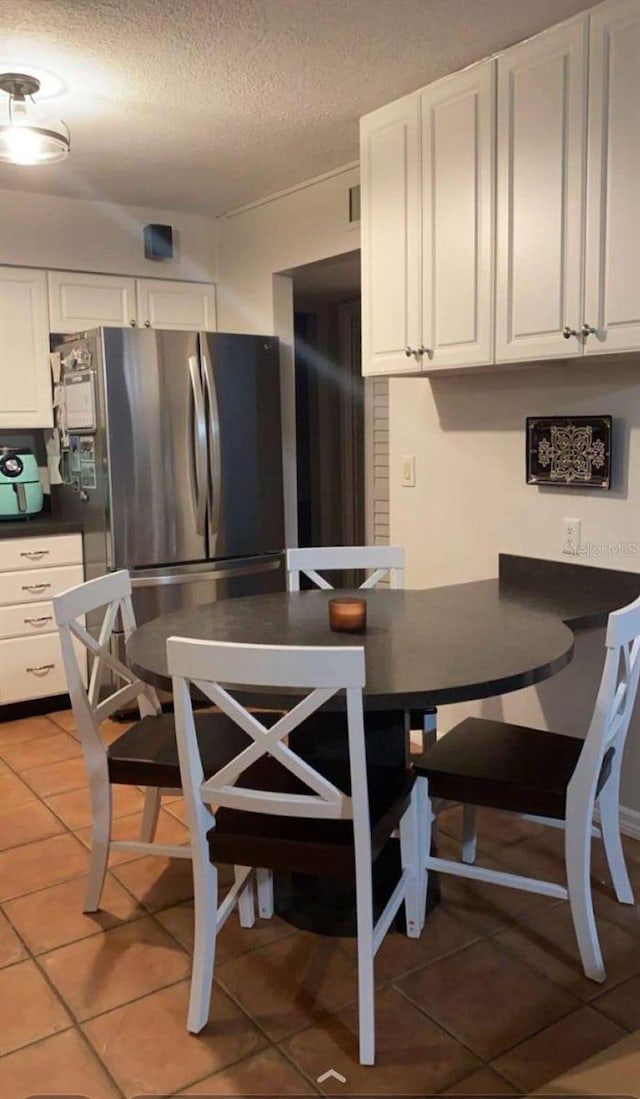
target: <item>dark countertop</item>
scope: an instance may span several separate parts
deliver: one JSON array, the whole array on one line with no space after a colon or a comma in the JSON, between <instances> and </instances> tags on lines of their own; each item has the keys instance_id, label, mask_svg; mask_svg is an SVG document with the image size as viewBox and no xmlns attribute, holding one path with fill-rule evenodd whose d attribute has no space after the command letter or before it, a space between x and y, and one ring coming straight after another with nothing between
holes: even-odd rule
<instances>
[{"instance_id":1,"label":"dark countertop","mask_svg":"<svg viewBox=\"0 0 640 1099\"><path fill-rule=\"evenodd\" d=\"M132 666L143 679L160 687L170 686L166 661L166 639L173 635L251 643L274 644L365 645L367 669L366 704L373 709L422 708L502 694L529 686L559 672L573 657L573 631L606 625L608 614L640 596L640 574L509 555L499 555L499 578L424 590L391 591L382 589L367 592L368 627L363 635L334 634L329 629L326 603L333 593L316 591L226 600L165 615L140 627L129 640L128 655ZM254 695L255 704L269 704L268 694Z\"/></svg>"},{"instance_id":2,"label":"dark countertop","mask_svg":"<svg viewBox=\"0 0 640 1099\"><path fill-rule=\"evenodd\" d=\"M499 581L501 596L531 609L554 614L574 631L584 629L605 626L609 613L632 602L640 596L640 573L596 567L572 562L554 561L504 554L499 554Z\"/></svg>"},{"instance_id":3,"label":"dark countertop","mask_svg":"<svg viewBox=\"0 0 640 1099\"><path fill-rule=\"evenodd\" d=\"M80 524L61 520L47 513L42 513L34 517L20 520L0 520L0 540L36 536L45 536L76 533L81 534L83 529Z\"/></svg>"}]
</instances>

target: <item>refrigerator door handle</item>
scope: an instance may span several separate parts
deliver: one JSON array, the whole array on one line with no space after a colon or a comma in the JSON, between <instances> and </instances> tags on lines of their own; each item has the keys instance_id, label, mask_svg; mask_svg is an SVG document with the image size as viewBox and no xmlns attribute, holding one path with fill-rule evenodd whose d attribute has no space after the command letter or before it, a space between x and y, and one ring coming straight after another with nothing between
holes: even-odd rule
<instances>
[{"instance_id":1,"label":"refrigerator door handle","mask_svg":"<svg viewBox=\"0 0 640 1099\"><path fill-rule=\"evenodd\" d=\"M196 529L198 534L205 534L205 529L207 498L206 486L207 482L207 436L205 412L205 401L197 356L189 356L188 362L193 398L193 407L195 413L192 424L192 461L193 465L192 490L192 497L196 514Z\"/></svg>"},{"instance_id":2,"label":"refrigerator door handle","mask_svg":"<svg viewBox=\"0 0 640 1099\"><path fill-rule=\"evenodd\" d=\"M221 454L219 413L215 381L210 360L205 349L205 341L201 338L203 373L208 413L209 453L209 500L210 556L215 554L215 541L219 529L221 498Z\"/></svg>"}]
</instances>

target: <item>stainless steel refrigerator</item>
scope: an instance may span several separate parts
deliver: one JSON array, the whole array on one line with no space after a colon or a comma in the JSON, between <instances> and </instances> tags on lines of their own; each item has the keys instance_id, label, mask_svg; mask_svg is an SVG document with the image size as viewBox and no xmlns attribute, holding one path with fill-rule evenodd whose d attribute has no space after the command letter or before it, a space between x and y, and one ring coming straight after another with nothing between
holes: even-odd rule
<instances>
[{"instance_id":1,"label":"stainless steel refrigerator","mask_svg":"<svg viewBox=\"0 0 640 1099\"><path fill-rule=\"evenodd\" d=\"M213 333L103 328L67 339L56 348L61 357L67 421L62 463L64 484L54 490L53 506L65 516L83 524L87 579L124 567L130 571L134 587L134 606L139 624L170 610L232 596L284 589L283 553L284 541L279 359L277 338ZM83 390L85 403L76 399Z\"/></svg>"}]
</instances>

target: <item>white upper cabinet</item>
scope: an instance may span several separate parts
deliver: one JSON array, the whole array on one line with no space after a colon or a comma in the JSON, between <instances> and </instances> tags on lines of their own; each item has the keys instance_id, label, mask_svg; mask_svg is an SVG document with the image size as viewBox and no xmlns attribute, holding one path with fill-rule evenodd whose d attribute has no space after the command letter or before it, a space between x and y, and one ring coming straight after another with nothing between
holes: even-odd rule
<instances>
[{"instance_id":1,"label":"white upper cabinet","mask_svg":"<svg viewBox=\"0 0 640 1099\"><path fill-rule=\"evenodd\" d=\"M429 86L421 95L422 141L422 323L421 344L426 348L421 357L423 370L493 362L493 295L495 62L491 60Z\"/></svg>"},{"instance_id":2,"label":"white upper cabinet","mask_svg":"<svg viewBox=\"0 0 640 1099\"><path fill-rule=\"evenodd\" d=\"M502 53L498 61L496 362L580 355L582 344L577 334L582 322L582 259L588 19L584 17L562 25Z\"/></svg>"},{"instance_id":3,"label":"white upper cabinet","mask_svg":"<svg viewBox=\"0 0 640 1099\"><path fill-rule=\"evenodd\" d=\"M420 104L418 96L412 95L361 119L361 166L362 302L363 374L421 373L419 349L421 338L420 309Z\"/></svg>"},{"instance_id":4,"label":"white upper cabinet","mask_svg":"<svg viewBox=\"0 0 640 1099\"><path fill-rule=\"evenodd\" d=\"M136 324L135 279L122 276L91 274L75 272L50 271L48 275L49 293L49 316L51 332L63 334L73 333L101 326L123 327Z\"/></svg>"},{"instance_id":5,"label":"white upper cabinet","mask_svg":"<svg viewBox=\"0 0 640 1099\"><path fill-rule=\"evenodd\" d=\"M618 0L595 11L590 18L590 63L585 288L584 322L585 326L585 354L632 350L640 346L640 0Z\"/></svg>"},{"instance_id":6,"label":"white upper cabinet","mask_svg":"<svg viewBox=\"0 0 640 1099\"><path fill-rule=\"evenodd\" d=\"M152 328L212 331L216 331L216 310L215 289L213 285L160 280L137 280L137 313L139 325Z\"/></svg>"},{"instance_id":7,"label":"white upper cabinet","mask_svg":"<svg viewBox=\"0 0 640 1099\"><path fill-rule=\"evenodd\" d=\"M20 268L0 267L0 429L52 427L51 378L49 360L49 331L47 311L47 288L45 272Z\"/></svg>"}]
</instances>

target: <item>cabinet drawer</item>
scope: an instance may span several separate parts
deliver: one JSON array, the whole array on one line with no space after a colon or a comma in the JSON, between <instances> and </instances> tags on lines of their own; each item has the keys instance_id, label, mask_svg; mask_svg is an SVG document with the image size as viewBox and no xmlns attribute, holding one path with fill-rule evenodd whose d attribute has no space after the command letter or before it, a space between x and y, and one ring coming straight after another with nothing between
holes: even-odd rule
<instances>
[{"instance_id":1,"label":"cabinet drawer","mask_svg":"<svg viewBox=\"0 0 640 1099\"><path fill-rule=\"evenodd\" d=\"M0 639L14 638L49 633L56 629L53 607L51 602L35 603L0 607Z\"/></svg>"},{"instance_id":2,"label":"cabinet drawer","mask_svg":"<svg viewBox=\"0 0 640 1099\"><path fill-rule=\"evenodd\" d=\"M66 693L67 687L58 634L50 633L36 638L28 637L0 641L0 705L58 694ZM86 662L82 645L77 650L84 667Z\"/></svg>"},{"instance_id":3,"label":"cabinet drawer","mask_svg":"<svg viewBox=\"0 0 640 1099\"><path fill-rule=\"evenodd\" d=\"M29 537L4 540L0 542L0 572L9 572L25 569L41 569L61 565L81 564L83 559L82 548L82 536L77 534L40 537Z\"/></svg>"},{"instance_id":4,"label":"cabinet drawer","mask_svg":"<svg viewBox=\"0 0 640 1099\"><path fill-rule=\"evenodd\" d=\"M82 565L74 565L57 568L36 569L28 571L0 573L0 606L9 606L14 604L41 603L66 590L82 583L84 578Z\"/></svg>"}]
</instances>

